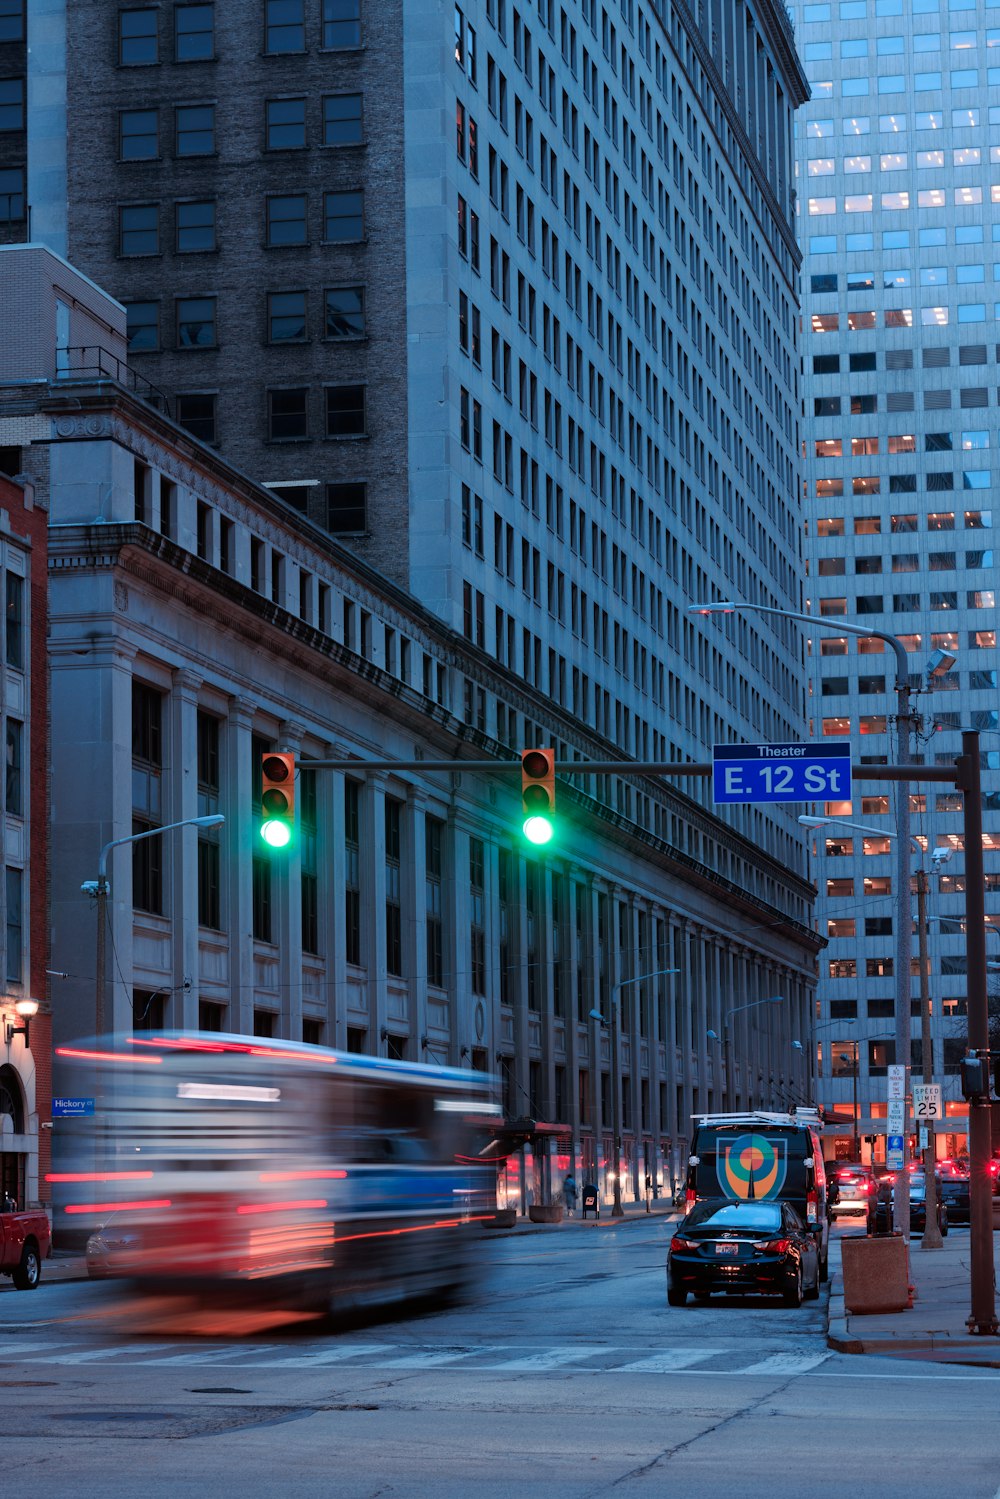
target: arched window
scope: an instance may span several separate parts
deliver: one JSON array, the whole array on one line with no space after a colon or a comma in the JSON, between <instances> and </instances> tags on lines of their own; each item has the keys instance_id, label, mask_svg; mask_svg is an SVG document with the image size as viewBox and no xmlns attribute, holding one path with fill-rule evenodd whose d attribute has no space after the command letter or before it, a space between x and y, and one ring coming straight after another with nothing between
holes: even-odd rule
<instances>
[{"instance_id":1,"label":"arched window","mask_svg":"<svg viewBox=\"0 0 1000 1499\"><path fill-rule=\"evenodd\" d=\"M24 1104L20 1082L14 1069L8 1065L2 1065L0 1069L0 1115L9 1114L13 1119L13 1129L15 1134L23 1134L25 1129Z\"/></svg>"}]
</instances>

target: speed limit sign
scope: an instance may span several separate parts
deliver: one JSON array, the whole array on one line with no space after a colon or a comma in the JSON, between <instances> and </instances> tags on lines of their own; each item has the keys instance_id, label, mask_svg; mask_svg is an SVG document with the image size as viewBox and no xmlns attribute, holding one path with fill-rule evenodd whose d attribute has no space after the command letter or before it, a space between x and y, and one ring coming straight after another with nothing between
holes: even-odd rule
<instances>
[{"instance_id":1,"label":"speed limit sign","mask_svg":"<svg viewBox=\"0 0 1000 1499\"><path fill-rule=\"evenodd\" d=\"M915 1121L925 1123L939 1120L943 1117L942 1094L941 1086L937 1084L923 1084L913 1083L912 1088Z\"/></svg>"}]
</instances>

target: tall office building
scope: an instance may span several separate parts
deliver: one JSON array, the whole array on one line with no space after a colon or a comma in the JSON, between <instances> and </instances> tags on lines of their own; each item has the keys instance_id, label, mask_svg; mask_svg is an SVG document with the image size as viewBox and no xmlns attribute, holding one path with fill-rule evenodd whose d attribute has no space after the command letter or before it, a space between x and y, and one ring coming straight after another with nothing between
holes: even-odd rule
<instances>
[{"instance_id":1,"label":"tall office building","mask_svg":"<svg viewBox=\"0 0 1000 1499\"><path fill-rule=\"evenodd\" d=\"M996 255L1000 234L999 96L1000 10L975 0L832 0L792 7L813 96L797 120L798 192L804 264L805 429L809 586L813 611L832 623L839 617L898 635L912 656L911 682L922 727L914 748L928 763L954 761L961 725L996 733L998 717L992 463L998 443ZM862 1133L884 1128L887 1064L893 1060L893 791L866 783L851 803L825 809L873 830L830 827L816 836L821 930L829 939L819 982L823 1098L841 1114L839 1150L852 1151L850 1116L858 1095ZM966 1003L961 798L944 787L913 787L911 809L920 862L931 872L930 940L935 1076L947 1080L949 1124L940 1153L962 1148L967 1123L954 1078L964 1045ZM813 714L816 735L849 735L861 759L893 759L894 657L877 639L853 640L824 627L813 640ZM988 789L984 803L987 898L1000 890L1000 798ZM935 651L955 656L955 665L927 689L926 664ZM999 767L998 740L983 739L984 766ZM955 856L934 874L930 853L947 847ZM919 989L915 941L913 967L914 1037Z\"/></svg>"}]
</instances>

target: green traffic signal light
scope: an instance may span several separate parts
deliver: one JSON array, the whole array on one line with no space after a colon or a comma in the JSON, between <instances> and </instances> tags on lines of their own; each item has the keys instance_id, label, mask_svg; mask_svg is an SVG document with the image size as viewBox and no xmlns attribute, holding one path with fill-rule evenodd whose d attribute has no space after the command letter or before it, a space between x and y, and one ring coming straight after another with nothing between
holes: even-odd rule
<instances>
[{"instance_id":1,"label":"green traffic signal light","mask_svg":"<svg viewBox=\"0 0 1000 1499\"><path fill-rule=\"evenodd\" d=\"M551 820L547 817L535 814L527 817L524 821L522 830L527 840L534 845L541 846L549 843L554 835L554 828Z\"/></svg>"},{"instance_id":2,"label":"green traffic signal light","mask_svg":"<svg viewBox=\"0 0 1000 1499\"><path fill-rule=\"evenodd\" d=\"M262 777L261 809L262 819L260 829L261 837L270 848L279 849L287 847L292 840L295 814L295 755L289 752L265 753L262 757L261 771Z\"/></svg>"},{"instance_id":3,"label":"green traffic signal light","mask_svg":"<svg viewBox=\"0 0 1000 1499\"><path fill-rule=\"evenodd\" d=\"M288 823L282 820L269 819L262 822L260 831L263 839L271 848L284 848L291 842L291 829Z\"/></svg>"}]
</instances>

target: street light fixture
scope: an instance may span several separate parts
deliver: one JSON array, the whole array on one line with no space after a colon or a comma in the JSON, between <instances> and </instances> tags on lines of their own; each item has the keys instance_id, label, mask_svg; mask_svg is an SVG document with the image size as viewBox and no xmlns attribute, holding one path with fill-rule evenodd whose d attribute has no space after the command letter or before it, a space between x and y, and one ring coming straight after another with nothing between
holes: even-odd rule
<instances>
[{"instance_id":1,"label":"street light fixture","mask_svg":"<svg viewBox=\"0 0 1000 1499\"><path fill-rule=\"evenodd\" d=\"M222 825L225 821L224 814L210 814L183 820L110 841L103 846L99 855L97 880L83 882L81 890L95 897L97 924L95 1024L98 1038L103 1034L105 1021L106 949L107 902L111 892L107 873L109 856L115 848L140 841L188 826L207 828Z\"/></svg>"},{"instance_id":2,"label":"street light fixture","mask_svg":"<svg viewBox=\"0 0 1000 1499\"><path fill-rule=\"evenodd\" d=\"M23 1033L25 1050L30 1047L30 1021L37 1013L39 1009L39 1000L29 997L24 997L15 1001L14 1008L16 1015L25 1022L22 1026L18 1026L12 1021L6 1021L6 1043L9 1048L12 1043L14 1035Z\"/></svg>"},{"instance_id":3,"label":"street light fixture","mask_svg":"<svg viewBox=\"0 0 1000 1499\"><path fill-rule=\"evenodd\" d=\"M621 1089L619 1043L619 1014L618 995L622 989L661 976L679 973L679 968L671 967L635 976L621 981L612 987L610 996L611 1018L610 1022L612 1087L613 1137L614 1160L612 1217L620 1218L624 1216L621 1198ZM595 1008L590 1011L590 1017L603 1025L608 1025L601 1011Z\"/></svg>"},{"instance_id":4,"label":"street light fixture","mask_svg":"<svg viewBox=\"0 0 1000 1499\"><path fill-rule=\"evenodd\" d=\"M910 892L910 814L909 781L902 781L897 810L896 939L895 1034L897 1055L908 1068L910 1055L910 974L912 943L912 906ZM726 601L688 606L687 613L755 613L786 618L841 635L881 639L893 650L896 663L896 708L897 762L901 768L910 765L910 706L909 666L905 647L899 637L870 627L850 623L841 617L823 618L783 608ZM903 1149L902 1191L895 1194L894 1228L905 1236L909 1230L909 1174L907 1170L907 1138L904 1132Z\"/></svg>"},{"instance_id":5,"label":"street light fixture","mask_svg":"<svg viewBox=\"0 0 1000 1499\"><path fill-rule=\"evenodd\" d=\"M723 1020L723 1052L726 1075L726 1091L727 1101L731 1107L735 1106L734 1076L732 1067L730 1022L734 1015L763 1004L776 1004L784 1002L784 995L776 995L760 998L726 1010Z\"/></svg>"}]
</instances>

